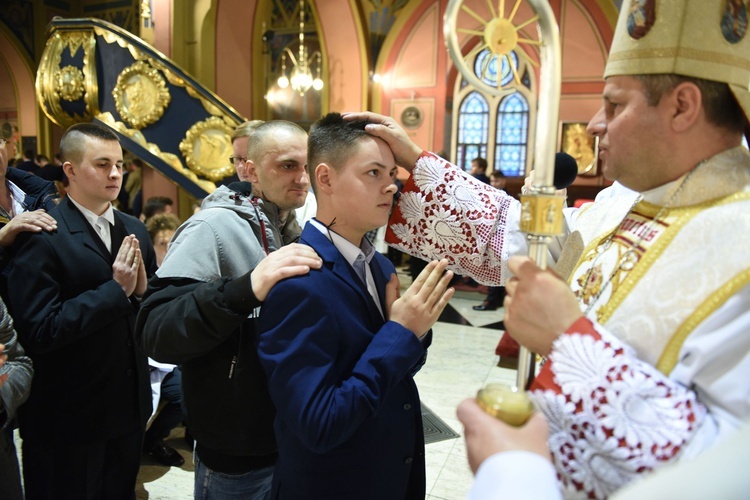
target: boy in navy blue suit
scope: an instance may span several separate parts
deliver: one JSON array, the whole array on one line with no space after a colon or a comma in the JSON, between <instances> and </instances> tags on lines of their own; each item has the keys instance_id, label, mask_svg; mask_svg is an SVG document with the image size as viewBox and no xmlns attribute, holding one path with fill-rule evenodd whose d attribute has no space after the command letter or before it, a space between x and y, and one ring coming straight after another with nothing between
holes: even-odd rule
<instances>
[{"instance_id":1,"label":"boy in navy blue suit","mask_svg":"<svg viewBox=\"0 0 750 500\"><path fill-rule=\"evenodd\" d=\"M423 499L425 495L424 445L419 395L412 376L425 360L433 326L454 291L447 286L453 274L445 271L447 261L431 262L400 299L399 284L392 262L376 252L364 234L387 223L394 193L396 167L393 154L385 142L366 133L365 122L344 122L340 114L331 113L312 126L308 143L308 167L318 205L317 216L306 225L299 242L313 247L323 260L323 268L279 282L270 292L259 316L259 355L269 381L269 389L277 411L275 426L280 456L274 476L274 498Z\"/></svg>"}]
</instances>

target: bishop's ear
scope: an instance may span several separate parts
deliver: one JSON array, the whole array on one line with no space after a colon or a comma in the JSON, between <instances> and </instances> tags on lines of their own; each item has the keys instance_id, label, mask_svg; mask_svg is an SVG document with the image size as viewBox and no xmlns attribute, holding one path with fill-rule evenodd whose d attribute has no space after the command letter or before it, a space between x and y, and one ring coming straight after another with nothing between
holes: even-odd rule
<instances>
[{"instance_id":1,"label":"bishop's ear","mask_svg":"<svg viewBox=\"0 0 750 500\"><path fill-rule=\"evenodd\" d=\"M692 82L682 82L676 86L670 94L667 94L668 103L672 105L672 124L676 131L683 131L691 127L700 117L702 110L702 95L700 90L697 85Z\"/></svg>"}]
</instances>

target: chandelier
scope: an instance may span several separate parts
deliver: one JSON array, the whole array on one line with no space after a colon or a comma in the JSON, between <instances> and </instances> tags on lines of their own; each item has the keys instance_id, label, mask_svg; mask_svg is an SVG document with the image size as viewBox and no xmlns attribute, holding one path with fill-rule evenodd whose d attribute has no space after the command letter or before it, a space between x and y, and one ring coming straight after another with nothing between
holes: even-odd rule
<instances>
[{"instance_id":1,"label":"chandelier","mask_svg":"<svg viewBox=\"0 0 750 500\"><path fill-rule=\"evenodd\" d=\"M299 47L297 57L287 46L282 53L282 60L281 75L276 82L280 88L285 89L291 84L292 89L302 97L311 87L318 91L322 89L324 84L320 76L321 72L322 60L321 52L317 50L310 55L304 43L304 29L305 25L304 14L304 0L300 0ZM293 66L289 77L287 77L287 55Z\"/></svg>"}]
</instances>

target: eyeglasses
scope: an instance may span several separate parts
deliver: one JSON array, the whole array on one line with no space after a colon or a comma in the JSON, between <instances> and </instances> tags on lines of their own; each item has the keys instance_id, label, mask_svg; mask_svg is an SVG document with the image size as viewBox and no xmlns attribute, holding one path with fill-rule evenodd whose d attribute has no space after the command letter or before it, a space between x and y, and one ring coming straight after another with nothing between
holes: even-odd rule
<instances>
[{"instance_id":1,"label":"eyeglasses","mask_svg":"<svg viewBox=\"0 0 750 500\"><path fill-rule=\"evenodd\" d=\"M247 161L247 158L243 157L239 157L231 156L229 158L230 162L236 166L237 165L241 162L243 162Z\"/></svg>"}]
</instances>

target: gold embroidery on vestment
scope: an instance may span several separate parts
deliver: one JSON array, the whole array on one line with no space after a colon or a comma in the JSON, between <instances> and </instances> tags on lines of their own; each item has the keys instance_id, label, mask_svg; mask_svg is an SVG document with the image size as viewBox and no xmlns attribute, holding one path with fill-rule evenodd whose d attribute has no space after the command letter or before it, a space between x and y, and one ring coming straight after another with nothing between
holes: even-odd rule
<instances>
[{"instance_id":1,"label":"gold embroidery on vestment","mask_svg":"<svg viewBox=\"0 0 750 500\"><path fill-rule=\"evenodd\" d=\"M746 269L730 280L708 297L680 326L665 347L656 365L657 369L666 375L670 374L679 360L679 354L685 341L695 328L725 303L728 299L750 283L750 269Z\"/></svg>"}]
</instances>

